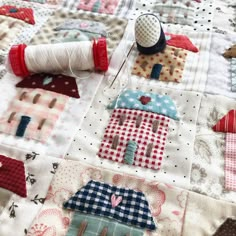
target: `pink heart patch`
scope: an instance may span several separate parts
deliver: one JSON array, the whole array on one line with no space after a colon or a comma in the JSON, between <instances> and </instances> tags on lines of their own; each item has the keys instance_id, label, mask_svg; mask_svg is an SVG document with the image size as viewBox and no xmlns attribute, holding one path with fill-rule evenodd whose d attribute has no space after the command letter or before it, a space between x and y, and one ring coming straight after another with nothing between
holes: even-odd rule
<instances>
[{"instance_id":1,"label":"pink heart patch","mask_svg":"<svg viewBox=\"0 0 236 236\"><path fill-rule=\"evenodd\" d=\"M112 208L114 208L119 205L123 198L120 196L116 197L115 194L112 194L111 198L111 202Z\"/></svg>"}]
</instances>

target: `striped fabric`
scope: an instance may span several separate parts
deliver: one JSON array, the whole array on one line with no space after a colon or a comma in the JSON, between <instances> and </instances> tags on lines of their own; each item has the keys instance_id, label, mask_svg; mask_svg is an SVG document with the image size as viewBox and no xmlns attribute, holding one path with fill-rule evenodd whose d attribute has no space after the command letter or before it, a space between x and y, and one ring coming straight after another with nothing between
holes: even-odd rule
<instances>
[{"instance_id":1,"label":"striped fabric","mask_svg":"<svg viewBox=\"0 0 236 236\"><path fill-rule=\"evenodd\" d=\"M230 110L227 115L223 117L223 118L219 120L215 126L213 126L213 130L216 132L232 133L236 133L236 110Z\"/></svg>"},{"instance_id":2,"label":"striped fabric","mask_svg":"<svg viewBox=\"0 0 236 236\"><path fill-rule=\"evenodd\" d=\"M155 3L154 11L159 13L158 18L159 16L160 21L167 23L172 23L186 25L192 25L193 23L194 18L195 14L195 5L194 1L182 0L175 1L171 0L161 1L163 0L157 0L156 5Z\"/></svg>"},{"instance_id":3,"label":"striped fabric","mask_svg":"<svg viewBox=\"0 0 236 236\"><path fill-rule=\"evenodd\" d=\"M228 133L226 136L226 141L225 160L225 187L226 189L236 191L236 134Z\"/></svg>"},{"instance_id":4,"label":"striped fabric","mask_svg":"<svg viewBox=\"0 0 236 236\"><path fill-rule=\"evenodd\" d=\"M145 231L144 229L140 229L129 225L123 224L120 223L105 217L97 216L75 212L73 219L69 228L67 232L66 236L76 236L83 222L86 222L87 224L86 228L84 232L83 236L94 236L101 235L102 231L106 228L107 228L107 236L114 235L124 235L135 236L143 236Z\"/></svg>"},{"instance_id":5,"label":"striped fabric","mask_svg":"<svg viewBox=\"0 0 236 236\"><path fill-rule=\"evenodd\" d=\"M15 135L18 126L21 118L21 116L28 116L32 119L28 125L24 135L25 138L39 140L37 141L45 142L51 133L54 127L68 100L68 96L61 95L53 92L47 91L40 89L19 89L17 95L10 105L4 117L0 119L0 132ZM42 127L40 129L40 123ZM46 120L43 122L44 118Z\"/></svg>"}]
</instances>

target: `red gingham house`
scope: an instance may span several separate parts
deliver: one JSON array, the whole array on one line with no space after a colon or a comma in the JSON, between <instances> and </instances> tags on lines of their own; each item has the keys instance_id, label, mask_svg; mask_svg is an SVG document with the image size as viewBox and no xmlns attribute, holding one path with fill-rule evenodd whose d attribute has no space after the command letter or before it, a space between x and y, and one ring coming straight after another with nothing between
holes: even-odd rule
<instances>
[{"instance_id":1,"label":"red gingham house","mask_svg":"<svg viewBox=\"0 0 236 236\"><path fill-rule=\"evenodd\" d=\"M105 131L104 138L101 144L98 154L99 157L122 163L159 170L161 165L168 130L168 126L170 119L178 120L176 108L172 100L169 96L166 96L138 91L126 90L107 108L114 109L107 127Z\"/></svg>"}]
</instances>

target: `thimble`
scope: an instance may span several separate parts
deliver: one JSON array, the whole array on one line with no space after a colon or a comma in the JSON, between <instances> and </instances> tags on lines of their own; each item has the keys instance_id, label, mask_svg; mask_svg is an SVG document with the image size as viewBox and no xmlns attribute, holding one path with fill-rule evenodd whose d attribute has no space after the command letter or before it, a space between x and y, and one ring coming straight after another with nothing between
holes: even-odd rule
<instances>
[{"instance_id":1,"label":"thimble","mask_svg":"<svg viewBox=\"0 0 236 236\"><path fill-rule=\"evenodd\" d=\"M136 20L135 25L135 37L137 45L138 50L143 54L154 54L158 52L162 52L165 48L166 46L166 42L165 35L162 28L159 20L158 17L153 14L144 14L139 16Z\"/></svg>"}]
</instances>

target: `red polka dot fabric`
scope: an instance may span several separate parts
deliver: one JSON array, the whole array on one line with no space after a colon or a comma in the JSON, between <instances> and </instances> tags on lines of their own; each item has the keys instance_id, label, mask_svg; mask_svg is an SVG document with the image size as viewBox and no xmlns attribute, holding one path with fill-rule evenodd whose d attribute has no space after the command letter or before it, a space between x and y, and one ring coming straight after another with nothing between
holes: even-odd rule
<instances>
[{"instance_id":1,"label":"red polka dot fabric","mask_svg":"<svg viewBox=\"0 0 236 236\"><path fill-rule=\"evenodd\" d=\"M27 196L26 187L25 172L24 163L21 161L13 159L0 155L0 187L8 190L17 194L22 197L26 197Z\"/></svg>"},{"instance_id":2,"label":"red polka dot fabric","mask_svg":"<svg viewBox=\"0 0 236 236\"><path fill-rule=\"evenodd\" d=\"M112 115L109 123L106 129L104 137L98 155L101 158L107 159L121 163L124 163L124 159L127 146L129 139L137 142L138 146L135 152L134 160L133 165L145 168L159 170L162 162L166 139L166 137L168 130L169 118L155 113L137 110L123 109L115 109ZM115 136L119 135L119 140L116 149L112 148L112 143ZM125 118L122 125L120 121L122 117L126 117ZM150 146L152 146L152 151L148 150ZM155 129L155 123L159 123L158 124Z\"/></svg>"},{"instance_id":3,"label":"red polka dot fabric","mask_svg":"<svg viewBox=\"0 0 236 236\"><path fill-rule=\"evenodd\" d=\"M15 18L23 21L30 24L34 25L35 23L34 17L33 14L33 10L30 8L19 8L15 6L9 5L5 5L0 7L0 15L3 15Z\"/></svg>"},{"instance_id":4,"label":"red polka dot fabric","mask_svg":"<svg viewBox=\"0 0 236 236\"><path fill-rule=\"evenodd\" d=\"M155 64L160 64L162 65L162 69L158 78L152 78L153 79L157 79L161 81L166 81L166 82L170 81L179 83L182 79L182 75L184 70L185 62L188 51L184 49L170 46L166 46L166 47L163 53L158 53L151 55L147 55L139 54L135 61L132 71L132 74L142 77L148 78L148 79L152 77L151 76L152 70Z\"/></svg>"}]
</instances>

